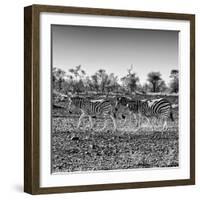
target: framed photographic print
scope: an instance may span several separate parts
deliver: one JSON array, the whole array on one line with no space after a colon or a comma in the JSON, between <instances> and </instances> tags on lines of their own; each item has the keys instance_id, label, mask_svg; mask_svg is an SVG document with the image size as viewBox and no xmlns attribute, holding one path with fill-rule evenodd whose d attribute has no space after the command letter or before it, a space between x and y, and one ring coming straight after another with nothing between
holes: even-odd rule
<instances>
[{"instance_id":1,"label":"framed photographic print","mask_svg":"<svg viewBox=\"0 0 200 200\"><path fill-rule=\"evenodd\" d=\"M24 109L24 191L33 194L92 191L103 190L167 186L190 185L195 183L195 16L190 14L151 12L55 6L41 5L33 5L25 8L24 13L24 71L25 79L24 90L25 94Z\"/></svg>"}]
</instances>

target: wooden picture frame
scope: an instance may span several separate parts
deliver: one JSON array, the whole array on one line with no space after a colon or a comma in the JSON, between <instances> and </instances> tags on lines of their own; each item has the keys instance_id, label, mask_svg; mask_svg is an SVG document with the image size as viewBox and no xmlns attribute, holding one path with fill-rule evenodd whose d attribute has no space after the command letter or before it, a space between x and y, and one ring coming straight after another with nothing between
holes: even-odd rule
<instances>
[{"instance_id":1,"label":"wooden picture frame","mask_svg":"<svg viewBox=\"0 0 200 200\"><path fill-rule=\"evenodd\" d=\"M91 191L108 190L121 189L142 188L184 185L191 185L195 184L195 16L191 14L168 13L140 11L122 10L117 10L93 8L67 7L61 6L37 5L33 5L31 6L25 7L24 12L24 191L31 194L63 193L70 192L78 192ZM190 44L189 48L190 60L190 125L190 131L189 135L190 143L189 178L185 179L153 181L130 182L102 184L80 185L72 186L74 185L51 187L41 187L40 184L40 144L40 128L41 124L40 117L40 111L41 107L40 102L40 44L41 40L40 35L40 14L44 12L47 13L71 14L120 17L149 19L160 19L184 21L190 22Z\"/></svg>"}]
</instances>

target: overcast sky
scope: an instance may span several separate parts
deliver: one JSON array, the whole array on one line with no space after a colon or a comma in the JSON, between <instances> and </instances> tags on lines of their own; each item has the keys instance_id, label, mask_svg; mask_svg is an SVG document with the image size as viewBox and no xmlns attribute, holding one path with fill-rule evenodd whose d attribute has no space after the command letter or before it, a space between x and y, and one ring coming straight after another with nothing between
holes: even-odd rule
<instances>
[{"instance_id":1,"label":"overcast sky","mask_svg":"<svg viewBox=\"0 0 200 200\"><path fill-rule=\"evenodd\" d=\"M152 71L158 72L159 70L162 75L162 78L168 83L171 69L178 69L178 32L174 31L147 30L143 29L130 29L99 27L56 25L52 25L52 63L53 67L61 68L67 72L71 68L81 65L88 75L92 75L99 69L104 69L109 73L115 73L120 78L127 74L127 70L132 65L139 78L141 83L146 82L147 74Z\"/></svg>"}]
</instances>

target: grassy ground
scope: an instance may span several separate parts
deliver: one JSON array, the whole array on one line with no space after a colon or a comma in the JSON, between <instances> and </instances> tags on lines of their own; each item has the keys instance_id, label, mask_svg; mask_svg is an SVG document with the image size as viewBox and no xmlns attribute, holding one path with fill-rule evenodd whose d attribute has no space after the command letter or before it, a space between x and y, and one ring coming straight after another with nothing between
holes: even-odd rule
<instances>
[{"instance_id":1,"label":"grassy ground","mask_svg":"<svg viewBox=\"0 0 200 200\"><path fill-rule=\"evenodd\" d=\"M148 127L144 127L137 131L135 131L135 126L126 123L125 127L122 127L123 121L118 119L117 123L118 127L118 131L112 131L112 123L110 121L105 131L98 131L99 128L103 126L103 119L94 119L96 122L93 130L89 130L89 122L87 117L83 122L79 130L75 129L80 115L75 114L69 116L69 115L64 108L53 108L52 127L52 172L67 172L82 171L103 170L126 169L141 168L164 167L173 167L178 166L179 161L178 160L179 139L178 134L178 110L174 111L175 122L170 123L169 129L162 134L159 127L157 130L153 131Z\"/></svg>"}]
</instances>

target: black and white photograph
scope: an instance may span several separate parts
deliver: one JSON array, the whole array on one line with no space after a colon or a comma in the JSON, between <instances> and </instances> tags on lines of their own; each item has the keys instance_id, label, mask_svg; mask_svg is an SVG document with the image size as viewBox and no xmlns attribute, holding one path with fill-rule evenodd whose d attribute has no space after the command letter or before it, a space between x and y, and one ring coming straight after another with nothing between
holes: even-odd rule
<instances>
[{"instance_id":1,"label":"black and white photograph","mask_svg":"<svg viewBox=\"0 0 200 200\"><path fill-rule=\"evenodd\" d=\"M158 12L77 7L45 5L32 5L25 8L24 27L24 75L25 79L24 90L24 191L31 194L63 193L140 188L186 185L195 185L195 15L184 13Z\"/></svg>"},{"instance_id":2,"label":"black and white photograph","mask_svg":"<svg viewBox=\"0 0 200 200\"><path fill-rule=\"evenodd\" d=\"M146 168L170 168L179 167L179 64L178 60L179 48L179 31L103 27L60 25L51 25L51 169L52 173L74 172L78 173L83 172L111 170L126 170Z\"/></svg>"}]
</instances>

